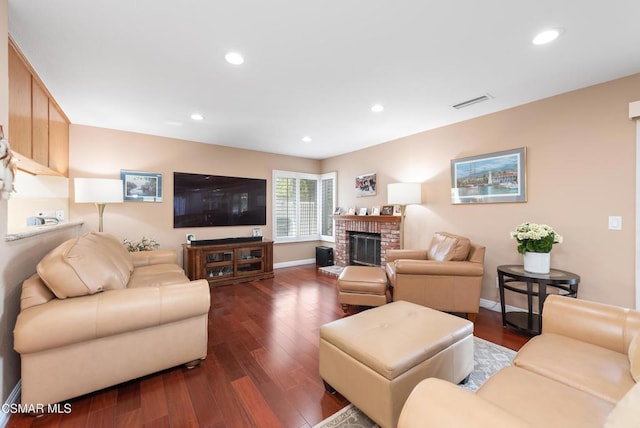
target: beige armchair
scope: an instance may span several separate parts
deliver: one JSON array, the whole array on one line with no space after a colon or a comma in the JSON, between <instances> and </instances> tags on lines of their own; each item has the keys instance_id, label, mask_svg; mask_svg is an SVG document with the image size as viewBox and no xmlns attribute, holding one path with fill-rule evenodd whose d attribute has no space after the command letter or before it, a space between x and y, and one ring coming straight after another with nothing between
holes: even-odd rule
<instances>
[{"instance_id":1,"label":"beige armchair","mask_svg":"<svg viewBox=\"0 0 640 428\"><path fill-rule=\"evenodd\" d=\"M422 250L391 250L387 252L387 260L386 271L392 287L394 301L403 300L446 312L465 313L471 321L475 321L479 308L484 266L485 247L473 243L467 238L439 231L434 236L429 248Z\"/></svg>"}]
</instances>

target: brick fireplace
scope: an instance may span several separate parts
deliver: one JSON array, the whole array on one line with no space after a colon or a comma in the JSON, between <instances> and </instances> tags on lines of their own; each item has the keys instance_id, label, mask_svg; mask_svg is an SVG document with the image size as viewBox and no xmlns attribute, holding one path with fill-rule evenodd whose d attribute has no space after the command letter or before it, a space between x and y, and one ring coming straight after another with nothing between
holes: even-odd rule
<instances>
[{"instance_id":1,"label":"brick fireplace","mask_svg":"<svg viewBox=\"0 0 640 428\"><path fill-rule=\"evenodd\" d=\"M339 216L334 216L335 224L335 241L334 256L336 265L341 266L345 266L349 265L350 243L350 232L361 232L373 234L380 234L380 262L383 267L386 263L386 254L389 249L400 249L400 228L401 216L365 216L341 215Z\"/></svg>"}]
</instances>

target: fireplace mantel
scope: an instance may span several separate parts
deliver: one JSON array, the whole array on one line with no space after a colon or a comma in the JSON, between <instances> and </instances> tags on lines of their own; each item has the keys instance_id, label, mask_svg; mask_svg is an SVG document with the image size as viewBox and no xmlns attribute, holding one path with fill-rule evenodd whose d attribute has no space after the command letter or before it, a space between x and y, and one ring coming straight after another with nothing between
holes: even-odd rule
<instances>
[{"instance_id":1,"label":"fireplace mantel","mask_svg":"<svg viewBox=\"0 0 640 428\"><path fill-rule=\"evenodd\" d=\"M403 219L399 216L377 215L360 216L356 215L334 215L335 225L335 234L336 242L334 250L335 263L339 266L346 266L349 262L349 232L356 232L377 233L381 235L381 263L383 267L386 263L386 254L388 250L400 248L400 224Z\"/></svg>"},{"instance_id":2,"label":"fireplace mantel","mask_svg":"<svg viewBox=\"0 0 640 428\"><path fill-rule=\"evenodd\" d=\"M385 215L366 215L368 216L360 215L334 215L333 217L336 221L353 220L372 222L378 222L401 223L401 216Z\"/></svg>"}]
</instances>

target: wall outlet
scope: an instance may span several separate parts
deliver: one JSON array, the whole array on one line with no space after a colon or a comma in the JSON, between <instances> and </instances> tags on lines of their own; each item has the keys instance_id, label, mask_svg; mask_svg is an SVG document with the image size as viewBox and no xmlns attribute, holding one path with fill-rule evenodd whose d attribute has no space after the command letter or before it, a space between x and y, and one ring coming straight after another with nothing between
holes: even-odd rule
<instances>
[{"instance_id":1,"label":"wall outlet","mask_svg":"<svg viewBox=\"0 0 640 428\"><path fill-rule=\"evenodd\" d=\"M496 276L495 283L496 288L499 288L499 278L497 277Z\"/></svg>"},{"instance_id":2,"label":"wall outlet","mask_svg":"<svg viewBox=\"0 0 640 428\"><path fill-rule=\"evenodd\" d=\"M58 221L63 222L65 219L65 214L64 210L56 210L55 212L55 216Z\"/></svg>"}]
</instances>

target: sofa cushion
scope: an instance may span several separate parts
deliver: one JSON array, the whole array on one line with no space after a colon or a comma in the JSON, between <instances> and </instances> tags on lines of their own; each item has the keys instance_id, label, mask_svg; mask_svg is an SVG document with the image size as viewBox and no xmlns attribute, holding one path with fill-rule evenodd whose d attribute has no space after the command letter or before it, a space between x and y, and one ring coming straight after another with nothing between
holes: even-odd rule
<instances>
[{"instance_id":1,"label":"sofa cushion","mask_svg":"<svg viewBox=\"0 0 640 428\"><path fill-rule=\"evenodd\" d=\"M604 428L635 428L640 427L640 383L638 383L620 400L609 414L604 424Z\"/></svg>"},{"instance_id":2,"label":"sofa cushion","mask_svg":"<svg viewBox=\"0 0 640 428\"><path fill-rule=\"evenodd\" d=\"M145 266L137 266L131 276L127 288L133 288L155 286L155 287L160 286L176 284L184 284L190 282L188 278L181 267L176 264L164 263Z\"/></svg>"},{"instance_id":3,"label":"sofa cushion","mask_svg":"<svg viewBox=\"0 0 640 428\"><path fill-rule=\"evenodd\" d=\"M43 304L55 298L55 296L41 279L38 274L34 274L23 282L20 303L20 309L24 310L30 307Z\"/></svg>"},{"instance_id":4,"label":"sofa cushion","mask_svg":"<svg viewBox=\"0 0 640 428\"><path fill-rule=\"evenodd\" d=\"M629 347L628 351L628 355L630 364L630 369L631 375L635 382L640 382L640 334L636 334L632 340Z\"/></svg>"},{"instance_id":5,"label":"sofa cushion","mask_svg":"<svg viewBox=\"0 0 640 428\"><path fill-rule=\"evenodd\" d=\"M451 234L444 232L436 232L430 244L428 252L428 259L439 261L462 261L467 259L470 248L470 240L464 237Z\"/></svg>"},{"instance_id":6,"label":"sofa cushion","mask_svg":"<svg viewBox=\"0 0 640 428\"><path fill-rule=\"evenodd\" d=\"M551 379L520 368L510 366L501 370L489 378L477 391L477 395L487 400L536 427L551 427L574 428L602 427L605 420L615 404Z\"/></svg>"},{"instance_id":7,"label":"sofa cushion","mask_svg":"<svg viewBox=\"0 0 640 428\"><path fill-rule=\"evenodd\" d=\"M532 339L523 346L514 359L513 364L516 366L563 383L569 386L586 392L615 404L633 387L634 381L630 374L629 361L627 355L561 335L550 333L545 333Z\"/></svg>"},{"instance_id":8,"label":"sofa cushion","mask_svg":"<svg viewBox=\"0 0 640 428\"><path fill-rule=\"evenodd\" d=\"M96 293L105 290L126 288L133 266L131 262L127 263L126 257L104 238L93 234L87 234L76 239L68 240L51 251L37 264L37 272L46 285L58 298L77 297Z\"/></svg>"}]
</instances>

